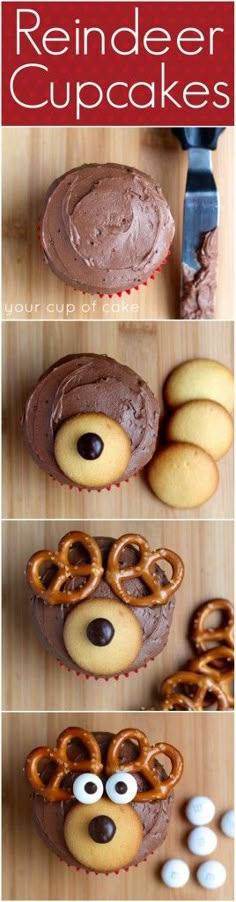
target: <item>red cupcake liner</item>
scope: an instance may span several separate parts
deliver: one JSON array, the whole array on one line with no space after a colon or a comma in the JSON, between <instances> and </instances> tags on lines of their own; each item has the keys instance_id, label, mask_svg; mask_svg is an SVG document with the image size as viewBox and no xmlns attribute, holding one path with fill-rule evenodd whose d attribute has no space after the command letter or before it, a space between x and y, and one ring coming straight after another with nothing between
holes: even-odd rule
<instances>
[{"instance_id":1,"label":"red cupcake liner","mask_svg":"<svg viewBox=\"0 0 236 902\"><path fill-rule=\"evenodd\" d=\"M92 674L88 674L82 671L76 671L69 667L64 664L58 659L56 659L59 666L64 668L67 672L71 672L77 677L83 676L86 680L90 679L94 679L95 681L102 680L108 682L113 679L117 682L123 675L126 679L132 674L138 674L141 669L146 669L150 662L155 661L155 657L150 657L148 661L139 667L132 669L127 672L122 672L116 675L111 674L110 676L96 676Z\"/></svg>"},{"instance_id":2,"label":"red cupcake liner","mask_svg":"<svg viewBox=\"0 0 236 902\"><path fill-rule=\"evenodd\" d=\"M142 468L135 473L129 478L113 484L99 488L89 488L77 486L73 484L69 485L65 483L61 483L54 477L49 474L50 479L55 483L61 487L65 487L70 490L75 489L80 493L84 491L88 493L95 492L100 493L103 491L111 491L112 488L120 488L123 483L129 483L133 478L137 477Z\"/></svg>"},{"instance_id":3,"label":"red cupcake liner","mask_svg":"<svg viewBox=\"0 0 236 902\"><path fill-rule=\"evenodd\" d=\"M152 851L150 853L139 862L134 864L131 863L128 867L123 867L117 870L104 872L91 869L87 869L82 866L83 865L79 866L68 864L65 860L55 853L61 863L65 864L68 868L85 873L87 875L92 874L98 876L105 876L107 877L115 875L119 875L121 871L125 871L126 873L133 868L138 868L142 864L146 862L148 858L154 854L156 850Z\"/></svg>"},{"instance_id":4,"label":"red cupcake liner","mask_svg":"<svg viewBox=\"0 0 236 902\"><path fill-rule=\"evenodd\" d=\"M172 243L169 249L165 258L157 268L148 276L147 280L135 286L135 285L128 289L124 289L121 291L110 294L108 292L100 293L94 290L90 292L81 290L80 288L76 288L68 285L74 291L78 291L85 296L85 295L90 294L97 295L101 299L108 297L110 299L117 297L121 298L124 294L130 296L132 291L139 291L141 287L147 287L150 281L155 279L157 275L161 272L162 267L167 264L171 251ZM41 245L41 224L39 219L36 229L37 240L40 242L40 250L43 261L45 262L45 260Z\"/></svg>"},{"instance_id":5,"label":"red cupcake liner","mask_svg":"<svg viewBox=\"0 0 236 902\"><path fill-rule=\"evenodd\" d=\"M159 267L156 268L148 277L146 281L139 284L140 285L133 286L129 289L123 289L122 291L116 292L113 294L109 294L107 293L103 294L96 292L92 292L99 295L97 296L101 299L108 297L110 299L117 297L122 298L125 294L129 296L131 295L132 291L138 292L141 287L147 287L150 281L154 280L161 271L162 267L167 264L168 260L168 256L170 255L171 251L169 248L166 258L162 262ZM90 292L81 292L84 296ZM72 289L76 291L80 289Z\"/></svg>"}]
</instances>

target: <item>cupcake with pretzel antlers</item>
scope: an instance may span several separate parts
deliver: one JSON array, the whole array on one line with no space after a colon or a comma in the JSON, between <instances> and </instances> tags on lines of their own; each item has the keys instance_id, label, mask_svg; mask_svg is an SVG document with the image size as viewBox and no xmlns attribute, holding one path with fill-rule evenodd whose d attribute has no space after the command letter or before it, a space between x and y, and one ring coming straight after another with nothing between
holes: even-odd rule
<instances>
[{"instance_id":1,"label":"cupcake with pretzel antlers","mask_svg":"<svg viewBox=\"0 0 236 902\"><path fill-rule=\"evenodd\" d=\"M55 749L45 746L34 749L28 756L25 766L26 775L33 789L33 819L40 836L49 848L70 866L96 873L118 873L120 869L126 869L143 861L161 845L167 834L173 802L173 788L182 776L183 762L181 753L171 745L161 741L152 746L145 734L139 729L125 728L115 735L108 733L91 733L79 727L73 727L65 730L58 738ZM169 761L172 767L168 776L159 759L164 755Z\"/></svg>"},{"instance_id":2,"label":"cupcake with pretzel antlers","mask_svg":"<svg viewBox=\"0 0 236 902\"><path fill-rule=\"evenodd\" d=\"M127 534L116 540L108 537L94 538L80 531L68 533L60 540L57 552L46 550L36 552L30 559L27 566L27 577L33 594L32 599L33 618L37 633L45 648L63 665L79 674L107 679L138 670L161 652L167 642L175 604L175 592L183 580L184 566L180 557L173 551L163 548L152 551L146 539L138 534ZM172 574L169 579L159 565L162 560L171 566Z\"/></svg>"},{"instance_id":3,"label":"cupcake with pretzel antlers","mask_svg":"<svg viewBox=\"0 0 236 902\"><path fill-rule=\"evenodd\" d=\"M108 488L128 480L149 462L155 450L158 431L160 407L148 385L132 370L107 356L92 354L72 354L55 362L41 377L28 398L22 420L24 436L28 447L36 463L55 480L61 484L86 490Z\"/></svg>"}]
</instances>

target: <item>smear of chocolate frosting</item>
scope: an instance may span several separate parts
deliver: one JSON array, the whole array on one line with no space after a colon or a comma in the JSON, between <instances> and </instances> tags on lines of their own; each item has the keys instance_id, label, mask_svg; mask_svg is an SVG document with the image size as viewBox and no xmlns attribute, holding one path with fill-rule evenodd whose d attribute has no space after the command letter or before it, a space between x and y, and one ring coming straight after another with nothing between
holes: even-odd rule
<instances>
[{"instance_id":1,"label":"smear of chocolate frosting","mask_svg":"<svg viewBox=\"0 0 236 902\"><path fill-rule=\"evenodd\" d=\"M54 273L66 283L87 292L114 293L137 286L146 279L165 259L174 234L174 224L169 207L159 186L155 184L151 177L136 169L113 163L84 165L66 172L49 187L41 223L41 240L44 256Z\"/></svg>"},{"instance_id":2,"label":"smear of chocolate frosting","mask_svg":"<svg viewBox=\"0 0 236 902\"><path fill-rule=\"evenodd\" d=\"M119 481L127 479L147 464L155 451L158 429L160 406L146 383L131 369L104 355L88 354L78 354L65 357L59 360L43 374L29 396L22 420L24 434L32 455L37 464L62 484L72 485L72 481L64 475L58 466L54 456L54 438L57 430L63 422L74 415L82 413L102 413L116 420L129 436L131 445L131 455L128 466Z\"/></svg>"},{"instance_id":3,"label":"smear of chocolate frosting","mask_svg":"<svg viewBox=\"0 0 236 902\"><path fill-rule=\"evenodd\" d=\"M46 650L65 666L76 672L87 673L72 660L65 647L63 637L64 622L69 613L75 606L71 605L61 605L51 606L41 598L34 596L32 602L33 623L38 637ZM130 609L140 622L143 633L142 648L131 666L126 668L126 672L130 672L141 667L161 652L167 643L176 600L175 596L171 596L170 601L165 605L138 607L130 605ZM125 585L128 592L136 597L142 597L146 594L144 583L139 578L127 581ZM100 582L94 594L96 598L113 599L119 600L103 577ZM132 567L137 561L139 556L134 547L128 546L122 553L120 557L121 564ZM95 537L102 552L103 567L106 567L106 562L110 548L115 540L107 537ZM157 578L163 585L167 583L167 579L163 570L157 566L155 570ZM79 580L74 579L68 580L67 588L73 590L79 585ZM77 562L84 563L86 558L81 547L81 552ZM96 616L96 604L95 602L94 616ZM101 676L107 676L101 672ZM119 674L115 671L114 676Z\"/></svg>"},{"instance_id":4,"label":"smear of chocolate frosting","mask_svg":"<svg viewBox=\"0 0 236 902\"><path fill-rule=\"evenodd\" d=\"M201 245L196 255L201 268L197 271L193 270L185 264L182 264L182 275L183 281L182 296L180 304L180 317L183 319L212 319L214 316L214 303L216 287L216 275L218 248L218 228L215 229L203 235Z\"/></svg>"},{"instance_id":5,"label":"smear of chocolate frosting","mask_svg":"<svg viewBox=\"0 0 236 902\"><path fill-rule=\"evenodd\" d=\"M79 863L69 851L66 845L64 837L64 822L67 812L74 802L49 803L39 796L34 794L33 801L33 820L41 837L49 848L69 865L78 867ZM142 844L135 858L131 861L130 865L138 864L161 845L166 837L172 811L174 797L172 792L166 800L159 800L155 802L130 803L140 818L143 826L143 839ZM135 759L137 753L134 743L126 741L123 746L120 760L123 765ZM105 761L106 750L113 734L96 732L94 734L102 750L103 761ZM167 776L163 767L157 762L155 766L163 779ZM136 775L139 789L145 789L146 785L140 775Z\"/></svg>"}]
</instances>

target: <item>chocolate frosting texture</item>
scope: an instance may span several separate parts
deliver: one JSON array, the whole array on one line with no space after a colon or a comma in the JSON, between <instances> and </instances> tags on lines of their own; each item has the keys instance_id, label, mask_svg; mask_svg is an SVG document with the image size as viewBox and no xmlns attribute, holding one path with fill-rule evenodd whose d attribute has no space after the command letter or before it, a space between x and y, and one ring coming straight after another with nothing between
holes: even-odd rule
<instances>
[{"instance_id":1,"label":"chocolate frosting texture","mask_svg":"<svg viewBox=\"0 0 236 902\"><path fill-rule=\"evenodd\" d=\"M216 287L216 273L218 246L218 227L203 235L201 245L196 255L201 268L195 272L185 264L182 264L183 287L180 308L180 317L184 319L212 319L214 316L214 302Z\"/></svg>"},{"instance_id":2,"label":"chocolate frosting texture","mask_svg":"<svg viewBox=\"0 0 236 902\"><path fill-rule=\"evenodd\" d=\"M41 225L41 240L44 256L54 273L67 283L84 291L100 293L114 293L137 286L147 278L165 259L174 234L174 223L167 203L159 186L155 184L151 177L136 169L113 163L83 165L64 174L51 185L47 194Z\"/></svg>"},{"instance_id":3,"label":"chocolate frosting texture","mask_svg":"<svg viewBox=\"0 0 236 902\"><path fill-rule=\"evenodd\" d=\"M47 803L42 797L34 795L33 802L33 816L34 822L41 837L49 848L69 865L78 867L79 863L68 850L64 837L64 820L67 812L74 802ZM173 793L171 793L166 800L159 800L155 802L147 802L135 803L135 799L131 804L140 818L143 826L143 841L136 857L129 863L133 865L138 864L161 845L165 838L168 830L173 804ZM137 756L132 743L128 741L122 746L121 763L127 763ZM95 736L104 753L113 734L95 732ZM139 789L143 788L143 778L136 774ZM164 768L157 763L156 768L162 772L162 777L166 776ZM91 818L92 816L92 805L91 807Z\"/></svg>"},{"instance_id":4,"label":"chocolate frosting texture","mask_svg":"<svg viewBox=\"0 0 236 902\"><path fill-rule=\"evenodd\" d=\"M71 485L71 480L64 475L58 466L54 456L54 438L57 430L64 421L73 416L82 413L102 413L117 421L128 435L131 443L131 454L128 466L119 481L126 479L133 475L149 461L155 451L159 419L159 404L146 383L131 369L118 363L110 357L93 354L87 355L80 354L63 357L42 375L27 401L22 421L26 440L36 463L58 481L63 484Z\"/></svg>"},{"instance_id":5,"label":"chocolate frosting texture","mask_svg":"<svg viewBox=\"0 0 236 902\"><path fill-rule=\"evenodd\" d=\"M54 656L66 667L77 672L86 672L71 659L64 645L63 634L64 623L67 616L75 605L61 605L51 606L41 598L35 595L32 599L32 610L34 626L38 637L48 652ZM161 652L167 643L176 600L174 595L166 605L161 605L142 607L129 607L140 622L143 633L142 647L136 659L125 672L131 672L141 667ZM143 597L145 593L144 584L140 579L136 578L125 582L126 589L137 597ZM124 549L120 559L124 566L133 566L137 561L138 555L135 549L129 546ZM115 599L116 597L111 588L103 578L95 592L96 598ZM102 551L103 565L105 567L108 553L115 539L104 537L95 537ZM157 577L163 585L167 580L164 572L158 565L156 569ZM68 580L68 587L73 591L76 587L76 579ZM85 562L85 558L81 550L80 563ZM94 609L94 617L96 617L96 603ZM114 671L114 676L118 675Z\"/></svg>"}]
</instances>

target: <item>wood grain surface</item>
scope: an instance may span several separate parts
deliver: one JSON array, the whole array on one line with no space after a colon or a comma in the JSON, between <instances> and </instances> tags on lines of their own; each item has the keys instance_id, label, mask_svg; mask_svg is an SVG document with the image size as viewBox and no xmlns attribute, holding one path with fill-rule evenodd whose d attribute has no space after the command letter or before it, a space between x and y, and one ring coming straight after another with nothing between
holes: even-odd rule
<instances>
[{"instance_id":1,"label":"wood grain surface","mask_svg":"<svg viewBox=\"0 0 236 902\"><path fill-rule=\"evenodd\" d=\"M117 319L121 320L171 318L178 317L183 205L186 179L187 155L167 128L45 128L17 128L17 135L13 128L5 127L3 131L3 257L4 279L3 318L56 319ZM138 167L150 174L161 185L172 210L176 225L176 233L170 258L159 276L137 292L133 290L130 296L124 294L122 299L104 303L95 297L75 292L54 276L43 261L36 235L37 226L45 194L51 182L67 170L85 163L111 161ZM232 227L233 165L233 128L227 128L219 140L217 150L213 155L213 166L220 197L220 217L218 283L216 302L216 319L233 319L233 231ZM132 305L137 308L134 313Z\"/></svg>"},{"instance_id":2,"label":"wood grain surface","mask_svg":"<svg viewBox=\"0 0 236 902\"><path fill-rule=\"evenodd\" d=\"M137 710L156 705L160 684L165 677L186 663L194 653L187 636L192 613L201 602L218 597L233 599L233 524L228 522L176 523L133 521L132 530L146 536L152 548L168 547L177 552L183 559L185 566L185 576L182 585L176 594L176 606L167 646L159 656L146 667L126 678L122 675L118 681L86 679L57 665L57 661L44 650L35 634L31 618L30 593L24 573L27 561L34 552L42 548L55 550L59 539L72 528L70 521L16 522L3 523L3 707L7 710ZM102 535L116 538L131 530L129 521L112 522L80 521L73 524L73 528L88 532L92 535Z\"/></svg>"},{"instance_id":3,"label":"wood grain surface","mask_svg":"<svg viewBox=\"0 0 236 902\"><path fill-rule=\"evenodd\" d=\"M227 870L227 880L223 887L214 892L214 900L233 900L233 842L222 834L219 828L219 823L222 813L233 806L233 717L230 713L212 714L155 714L111 715L86 713L82 716L61 714L6 714L3 718L3 754L4 800L3 835L4 845L3 899L14 900L204 900L212 898L212 893L201 888L194 877L201 860L187 850L186 840L190 827L184 815L184 806L190 797L197 794L208 795L215 801L216 813L211 826L216 832L218 841L217 850L213 857L222 862ZM162 847L137 868L131 868L128 873L121 871L119 875L99 876L78 873L59 861L46 847L37 834L31 823L30 789L22 770L27 755L34 747L45 744L54 746L58 734L65 728L74 725L89 729L115 732L130 726L144 730L152 742L161 741L169 742L181 750L184 758L184 771L182 779L176 786L174 808L168 835ZM160 879L160 869L165 859L173 857L183 857L189 865L191 874L190 880L184 888L177 890L170 890L163 885ZM227 761L225 753L227 747Z\"/></svg>"},{"instance_id":4,"label":"wood grain surface","mask_svg":"<svg viewBox=\"0 0 236 902\"><path fill-rule=\"evenodd\" d=\"M20 421L26 399L33 386L43 371L61 357L67 354L86 352L105 353L132 367L149 384L155 395L161 399L164 380L175 365L193 357L207 357L214 358L232 368L233 364L233 323L174 322L147 323L39 323L3 323L3 341L4 441L3 516L10 518L87 518L154 518L158 519L199 518L230 518L233 514L233 500L232 449L219 464L220 479L217 491L210 501L193 510L180 510L163 505L149 489L144 473L130 480L129 484L123 483L120 488L114 487L109 492L105 489L99 494L95 491L78 493L76 487L72 490L53 481L34 463L24 444L21 432Z\"/></svg>"}]
</instances>

